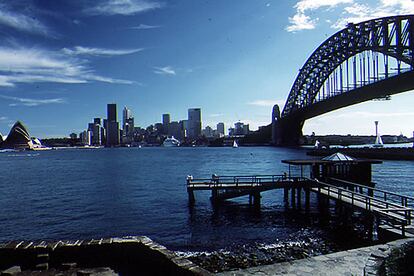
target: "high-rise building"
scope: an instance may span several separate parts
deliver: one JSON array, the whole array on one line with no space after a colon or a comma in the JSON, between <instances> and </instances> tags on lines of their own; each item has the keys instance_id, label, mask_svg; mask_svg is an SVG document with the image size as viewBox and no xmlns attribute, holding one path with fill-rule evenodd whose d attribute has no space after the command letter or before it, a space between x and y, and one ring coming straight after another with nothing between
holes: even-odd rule
<instances>
[{"instance_id":1,"label":"high-rise building","mask_svg":"<svg viewBox=\"0 0 414 276\"><path fill-rule=\"evenodd\" d=\"M177 139L181 140L182 138L182 131L181 124L179 122L175 121L171 122L170 121L169 127L169 131L168 135L174 136Z\"/></svg>"},{"instance_id":2,"label":"high-rise building","mask_svg":"<svg viewBox=\"0 0 414 276\"><path fill-rule=\"evenodd\" d=\"M170 118L170 114L162 114L162 118L163 130L164 134L170 134L169 132Z\"/></svg>"},{"instance_id":3,"label":"high-rise building","mask_svg":"<svg viewBox=\"0 0 414 276\"><path fill-rule=\"evenodd\" d=\"M94 121L92 129L92 144L96 146L98 146L102 145L102 133L101 118L94 118Z\"/></svg>"},{"instance_id":4,"label":"high-rise building","mask_svg":"<svg viewBox=\"0 0 414 276\"><path fill-rule=\"evenodd\" d=\"M120 141L119 128L119 123L117 120L117 109L116 104L108 104L107 107L107 121L106 142L107 146L115 146L119 145Z\"/></svg>"},{"instance_id":5,"label":"high-rise building","mask_svg":"<svg viewBox=\"0 0 414 276\"><path fill-rule=\"evenodd\" d=\"M181 139L189 137L188 136L188 120L182 120L179 122L181 129Z\"/></svg>"},{"instance_id":6,"label":"high-rise building","mask_svg":"<svg viewBox=\"0 0 414 276\"><path fill-rule=\"evenodd\" d=\"M218 134L224 136L225 134L225 127L224 123L221 122L217 124L217 130Z\"/></svg>"},{"instance_id":7,"label":"high-rise building","mask_svg":"<svg viewBox=\"0 0 414 276\"><path fill-rule=\"evenodd\" d=\"M128 119L132 118L132 113L130 109L129 109L125 106L123 110L123 124L122 122L123 128L124 128L126 124Z\"/></svg>"},{"instance_id":8,"label":"high-rise building","mask_svg":"<svg viewBox=\"0 0 414 276\"><path fill-rule=\"evenodd\" d=\"M201 134L202 123L201 122L201 109L199 108L190 108L192 109L188 109L188 136L190 139L194 139L198 138Z\"/></svg>"}]
</instances>

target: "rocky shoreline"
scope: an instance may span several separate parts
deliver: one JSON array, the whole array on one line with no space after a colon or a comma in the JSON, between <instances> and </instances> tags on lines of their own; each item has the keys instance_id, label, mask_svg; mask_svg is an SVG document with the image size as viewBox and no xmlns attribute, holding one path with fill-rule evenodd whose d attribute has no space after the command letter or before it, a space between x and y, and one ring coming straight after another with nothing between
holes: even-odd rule
<instances>
[{"instance_id":1,"label":"rocky shoreline","mask_svg":"<svg viewBox=\"0 0 414 276\"><path fill-rule=\"evenodd\" d=\"M266 244L258 243L243 245L238 245L227 249L223 249L210 252L176 252L180 255L187 255L188 259L202 268L214 273L234 270L263 265L289 261L330 253L340 250L331 243L321 238L314 238L309 229L304 229L301 233L300 237L291 237L287 240L278 242L271 244Z\"/></svg>"}]
</instances>

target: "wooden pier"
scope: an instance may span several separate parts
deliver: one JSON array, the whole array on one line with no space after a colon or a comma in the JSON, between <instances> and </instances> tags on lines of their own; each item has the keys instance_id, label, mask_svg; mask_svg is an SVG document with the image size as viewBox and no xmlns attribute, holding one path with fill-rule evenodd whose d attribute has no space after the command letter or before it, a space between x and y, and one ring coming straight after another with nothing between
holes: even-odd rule
<instances>
[{"instance_id":1,"label":"wooden pier","mask_svg":"<svg viewBox=\"0 0 414 276\"><path fill-rule=\"evenodd\" d=\"M375 184L371 182L371 164L378 164L382 162L375 160L356 160L347 156L340 155L318 160L287 160L282 162L289 164L289 174L271 175L229 176L219 176L214 174L209 178L195 178L187 175L187 190L189 197L189 201L192 206L195 202L194 192L200 190L211 190L211 201L216 202L248 195L250 204L260 206L261 192L276 189L284 189L284 201L289 202L289 192L291 204L301 206L302 192L305 196L305 206L309 207L310 193L315 193L318 199L323 198L334 201L339 205L348 207L353 210L358 210L370 214L373 219L372 223L373 228L381 228L403 236L414 237L414 198L375 188ZM300 176L292 176L290 165L300 166ZM303 166L310 166L310 176L304 176Z\"/></svg>"},{"instance_id":2,"label":"wooden pier","mask_svg":"<svg viewBox=\"0 0 414 276\"><path fill-rule=\"evenodd\" d=\"M195 200L194 191L201 190L211 190L211 199L215 202L247 195L250 195L250 201L255 205L260 205L260 193L266 191L276 189L285 189L285 196L287 193L288 189L299 189L309 187L310 184L308 179L297 177L289 177L285 175L264 175L242 176L220 176L214 175L210 178L199 178L195 179L190 176L187 177L187 191L189 195L190 204L194 204Z\"/></svg>"}]
</instances>

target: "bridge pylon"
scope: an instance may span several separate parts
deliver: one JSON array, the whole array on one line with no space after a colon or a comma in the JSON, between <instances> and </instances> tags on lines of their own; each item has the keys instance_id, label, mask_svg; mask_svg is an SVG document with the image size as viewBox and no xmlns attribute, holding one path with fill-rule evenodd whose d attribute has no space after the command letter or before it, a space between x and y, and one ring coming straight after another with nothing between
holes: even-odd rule
<instances>
[{"instance_id":1,"label":"bridge pylon","mask_svg":"<svg viewBox=\"0 0 414 276\"><path fill-rule=\"evenodd\" d=\"M280 118L280 110L277 104L273 107L272 118L272 144L275 146L296 146L300 144L303 136L302 129L304 122L304 120L298 117L291 116L287 118Z\"/></svg>"}]
</instances>

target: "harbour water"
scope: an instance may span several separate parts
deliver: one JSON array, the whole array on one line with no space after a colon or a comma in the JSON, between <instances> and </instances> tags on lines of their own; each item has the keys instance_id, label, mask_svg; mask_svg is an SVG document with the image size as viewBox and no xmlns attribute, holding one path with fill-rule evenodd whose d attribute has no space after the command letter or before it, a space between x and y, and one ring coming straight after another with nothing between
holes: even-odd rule
<instances>
[{"instance_id":1,"label":"harbour water","mask_svg":"<svg viewBox=\"0 0 414 276\"><path fill-rule=\"evenodd\" d=\"M282 191L271 191L263 193L261 210L248 205L248 198L234 199L214 209L209 200L210 193L196 193L196 204L193 209L188 206L185 177L190 174L196 177L208 177L212 174L226 175L280 174L288 170L287 165L280 163L284 159L308 158L303 149L295 149L264 147L241 147L236 149L230 148L128 148L83 150L75 149L35 152L4 152L0 154L0 242L15 240L70 240L135 235L146 235L173 250L186 251L209 251L248 244L259 243L270 246L278 242L289 241L299 241L307 235L334 243L342 238L335 231L308 220L299 211L287 210L284 204ZM384 161L384 165L374 165L373 178L378 187L412 196L414 191L414 161ZM316 202L312 201L311 210L316 208Z\"/></svg>"}]
</instances>

